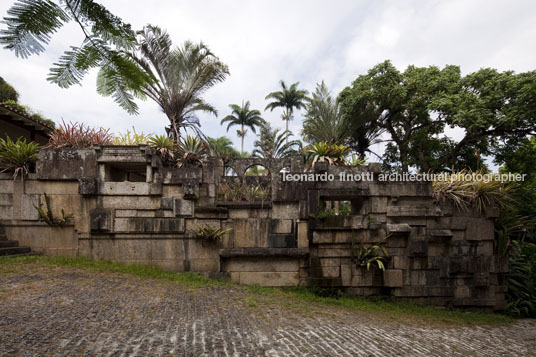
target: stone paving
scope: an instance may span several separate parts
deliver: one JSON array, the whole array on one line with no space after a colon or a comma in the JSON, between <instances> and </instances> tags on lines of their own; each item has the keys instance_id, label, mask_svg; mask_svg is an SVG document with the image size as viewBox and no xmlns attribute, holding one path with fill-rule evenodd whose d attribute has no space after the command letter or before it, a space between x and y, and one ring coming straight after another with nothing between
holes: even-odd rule
<instances>
[{"instance_id":1,"label":"stone paving","mask_svg":"<svg viewBox=\"0 0 536 357\"><path fill-rule=\"evenodd\" d=\"M170 282L60 267L40 267L38 271L25 269L0 274L0 355L41 356L69 355L126 356L314 356L536 356L536 320L521 320L511 325L496 327L449 328L438 326L423 326L414 321L399 322L376 318L373 314L340 308L306 304L294 300L252 295L239 286L219 286L195 289L183 287Z\"/></svg>"}]
</instances>

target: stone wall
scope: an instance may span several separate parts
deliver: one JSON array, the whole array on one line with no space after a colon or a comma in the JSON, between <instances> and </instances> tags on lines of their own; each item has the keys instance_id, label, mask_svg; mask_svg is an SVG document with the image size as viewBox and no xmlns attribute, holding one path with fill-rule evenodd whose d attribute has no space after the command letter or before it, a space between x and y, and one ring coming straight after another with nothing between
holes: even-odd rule
<instances>
[{"instance_id":1,"label":"stone wall","mask_svg":"<svg viewBox=\"0 0 536 357\"><path fill-rule=\"evenodd\" d=\"M360 167L338 167L321 164L315 166L314 173L329 173L338 178L339 173L373 173L373 182L288 182L283 180L281 172L304 173L301 158L275 160L237 159L226 162L214 159L197 168L166 168L151 148L111 146L85 150L41 150L36 170L23 181L13 180L6 174L0 175L0 221L10 239L15 239L37 252L49 255L78 256L132 263L146 263L172 271L196 271L212 276L226 275L238 283L271 286L313 286L340 287L359 295L385 294L429 304L471 307L500 308L504 306L506 259L496 256L494 244L494 219L499 214L494 208L484 212L459 212L449 205L437 205L433 202L431 184L419 182L392 183L378 181L379 164ZM243 180L247 184L271 187L271 200L223 202L218 197L218 186ZM387 236L386 249L389 254L385 271L355 264L359 247L378 242ZM49 227L40 220L34 205L44 204L44 192L49 196L53 213L59 217L62 210L75 216L63 227ZM196 239L195 231L205 226L230 230L219 243ZM349 206L348 214L318 218L318 214L324 207ZM269 173L266 177L252 178L242 176L251 165L263 165ZM231 167L237 176L225 176Z\"/></svg>"}]
</instances>

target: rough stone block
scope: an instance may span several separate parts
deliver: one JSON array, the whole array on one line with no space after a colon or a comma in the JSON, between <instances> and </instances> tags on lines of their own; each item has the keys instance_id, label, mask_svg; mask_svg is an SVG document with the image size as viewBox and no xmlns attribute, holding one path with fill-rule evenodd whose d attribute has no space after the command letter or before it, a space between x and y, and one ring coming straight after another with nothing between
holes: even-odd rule
<instances>
[{"instance_id":1,"label":"rough stone block","mask_svg":"<svg viewBox=\"0 0 536 357\"><path fill-rule=\"evenodd\" d=\"M454 290L454 295L455 299L463 299L470 298L471 296L471 289L467 286L463 285L461 286L457 286Z\"/></svg>"},{"instance_id":2,"label":"rough stone block","mask_svg":"<svg viewBox=\"0 0 536 357\"><path fill-rule=\"evenodd\" d=\"M296 236L293 234L269 234L268 236L269 246L273 248L297 248L297 243Z\"/></svg>"},{"instance_id":3,"label":"rough stone block","mask_svg":"<svg viewBox=\"0 0 536 357\"><path fill-rule=\"evenodd\" d=\"M395 224L387 223L386 228L387 226L387 230L386 230L388 234L410 234L412 230L409 224L405 223Z\"/></svg>"},{"instance_id":4,"label":"rough stone block","mask_svg":"<svg viewBox=\"0 0 536 357\"><path fill-rule=\"evenodd\" d=\"M291 258L281 258L268 260L260 258L248 258L231 258L225 261L222 270L229 272L295 272L299 270L299 260Z\"/></svg>"},{"instance_id":5,"label":"rough stone block","mask_svg":"<svg viewBox=\"0 0 536 357\"><path fill-rule=\"evenodd\" d=\"M297 226L297 244L298 248L308 248L309 246L308 231L308 222L306 221L298 221Z\"/></svg>"},{"instance_id":6,"label":"rough stone block","mask_svg":"<svg viewBox=\"0 0 536 357\"><path fill-rule=\"evenodd\" d=\"M294 232L294 221L290 219L272 219L270 223L270 232L276 234L290 234Z\"/></svg>"},{"instance_id":7,"label":"rough stone block","mask_svg":"<svg viewBox=\"0 0 536 357\"><path fill-rule=\"evenodd\" d=\"M183 195L184 199L189 200L194 200L199 199L200 196L199 191L199 184L196 182L189 182L183 184Z\"/></svg>"},{"instance_id":8,"label":"rough stone block","mask_svg":"<svg viewBox=\"0 0 536 357\"><path fill-rule=\"evenodd\" d=\"M351 284L352 279L351 272L351 266L346 264L340 266L340 273L342 281L343 286L350 286Z\"/></svg>"},{"instance_id":9,"label":"rough stone block","mask_svg":"<svg viewBox=\"0 0 536 357\"><path fill-rule=\"evenodd\" d=\"M410 241L408 247L409 255L412 256L422 256L426 255L428 246L427 242L422 240L418 240L420 241Z\"/></svg>"},{"instance_id":10,"label":"rough stone block","mask_svg":"<svg viewBox=\"0 0 536 357\"><path fill-rule=\"evenodd\" d=\"M403 277L402 270L398 269L388 269L383 272L384 285L387 287L402 287L403 285Z\"/></svg>"},{"instance_id":11,"label":"rough stone block","mask_svg":"<svg viewBox=\"0 0 536 357\"><path fill-rule=\"evenodd\" d=\"M190 217L194 215L194 208L195 204L193 201L176 198L175 198L173 202L173 207L174 215L177 217Z\"/></svg>"}]
</instances>

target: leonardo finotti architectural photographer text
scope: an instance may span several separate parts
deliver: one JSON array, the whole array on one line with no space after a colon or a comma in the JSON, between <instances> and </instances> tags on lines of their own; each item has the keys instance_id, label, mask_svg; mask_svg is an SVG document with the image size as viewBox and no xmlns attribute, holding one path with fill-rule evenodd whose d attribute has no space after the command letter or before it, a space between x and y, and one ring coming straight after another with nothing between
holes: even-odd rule
<instances>
[{"instance_id":1,"label":"leonardo finotti architectural photographer text","mask_svg":"<svg viewBox=\"0 0 536 357\"><path fill-rule=\"evenodd\" d=\"M491 182L519 182L525 180L526 174L507 173L503 174L497 173L490 173L486 174L478 173L457 173L453 174L447 173L432 174L426 173L381 173L377 174L377 181L401 182L426 182L439 181L443 182L466 181L481 181L486 183ZM327 173L290 173L286 172L282 173L284 182L313 182L317 181L324 182L328 182L337 180L344 182L357 182L362 181L367 182L374 181L374 176L372 172L364 172L356 174L351 172L342 172L336 175Z\"/></svg>"}]
</instances>

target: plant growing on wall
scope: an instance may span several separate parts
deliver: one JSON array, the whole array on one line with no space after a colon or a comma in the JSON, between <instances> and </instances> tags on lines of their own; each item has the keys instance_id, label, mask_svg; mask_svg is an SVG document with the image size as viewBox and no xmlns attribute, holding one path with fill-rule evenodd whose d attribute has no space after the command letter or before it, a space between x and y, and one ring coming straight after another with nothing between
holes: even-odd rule
<instances>
[{"instance_id":1,"label":"plant growing on wall","mask_svg":"<svg viewBox=\"0 0 536 357\"><path fill-rule=\"evenodd\" d=\"M248 185L244 183L223 183L218 186L218 200L223 201L233 202L240 201L266 201L271 199L271 187L265 187L261 185Z\"/></svg>"},{"instance_id":2,"label":"plant growing on wall","mask_svg":"<svg viewBox=\"0 0 536 357\"><path fill-rule=\"evenodd\" d=\"M214 243L221 241L221 240L224 235L232 230L232 228L224 229L219 228L217 229L210 226L203 226L205 227L200 227L195 231L191 231L196 239L202 239L202 240Z\"/></svg>"},{"instance_id":3,"label":"plant growing on wall","mask_svg":"<svg viewBox=\"0 0 536 357\"><path fill-rule=\"evenodd\" d=\"M448 201L452 203L461 211L465 211L471 208L475 208L481 213L486 207L507 207L512 199L511 194L515 188L514 184L510 183L504 183L494 180L486 181L473 179L476 175L485 173L478 171L474 172L465 170L462 170L451 175L456 175L457 180L437 180L433 181L433 194L435 202L443 202ZM471 178L467 180L464 178Z\"/></svg>"},{"instance_id":4,"label":"plant growing on wall","mask_svg":"<svg viewBox=\"0 0 536 357\"><path fill-rule=\"evenodd\" d=\"M38 148L38 144L34 142L27 142L25 139L19 137L15 143L8 136L5 140L0 138L0 171L3 172L8 171L13 173L13 177L16 178L20 173L22 178L30 172L30 168L37 160Z\"/></svg>"},{"instance_id":5,"label":"plant growing on wall","mask_svg":"<svg viewBox=\"0 0 536 357\"><path fill-rule=\"evenodd\" d=\"M148 143L151 147L155 148L156 152L163 162L164 166L175 166L176 163L174 151L176 150L176 146L172 138L162 135L155 135L149 138Z\"/></svg>"},{"instance_id":6,"label":"plant growing on wall","mask_svg":"<svg viewBox=\"0 0 536 357\"><path fill-rule=\"evenodd\" d=\"M209 149L207 143L203 140L198 137L193 137L188 135L180 140L178 144L176 149L177 165L179 167L197 167L201 166L203 161L209 153Z\"/></svg>"},{"instance_id":7,"label":"plant growing on wall","mask_svg":"<svg viewBox=\"0 0 536 357\"><path fill-rule=\"evenodd\" d=\"M152 137L152 135L143 133L144 132L137 133L135 128L136 127L132 126L132 133L129 129L124 133L120 133L116 136L113 137L113 141L114 145L124 145L133 146L142 145L146 145Z\"/></svg>"},{"instance_id":8,"label":"plant growing on wall","mask_svg":"<svg viewBox=\"0 0 536 357\"><path fill-rule=\"evenodd\" d=\"M358 267L365 267L369 271L371 266L377 266L381 271L385 270L385 266L389 255L387 251L384 246L386 242L390 235L387 236L374 245L367 246L362 243L361 242L358 249L355 248L355 236L352 236L351 247L352 257L354 261Z\"/></svg>"},{"instance_id":9,"label":"plant growing on wall","mask_svg":"<svg viewBox=\"0 0 536 357\"><path fill-rule=\"evenodd\" d=\"M86 148L90 148L96 145L113 145L113 138L106 129L100 128L98 129L86 126L82 123L71 123L73 122L66 123L63 121L61 125L50 134L50 139L47 147L59 148L64 147L70 147L75 149Z\"/></svg>"},{"instance_id":10,"label":"plant growing on wall","mask_svg":"<svg viewBox=\"0 0 536 357\"><path fill-rule=\"evenodd\" d=\"M46 193L44 193L44 197L46 206L46 211L42 206L40 201L38 206L34 205L35 208L38 212L41 220L45 221L49 226L62 226L66 223L68 219L72 218L74 216L71 214L65 214L64 209L61 209L61 218L55 218L52 212L50 203L50 199Z\"/></svg>"},{"instance_id":11,"label":"plant growing on wall","mask_svg":"<svg viewBox=\"0 0 536 357\"><path fill-rule=\"evenodd\" d=\"M326 162L332 165L345 165L346 161L345 157L350 152L350 148L343 145L331 144L324 142L316 142L305 148L306 162L306 167L312 167L318 162Z\"/></svg>"}]
</instances>

